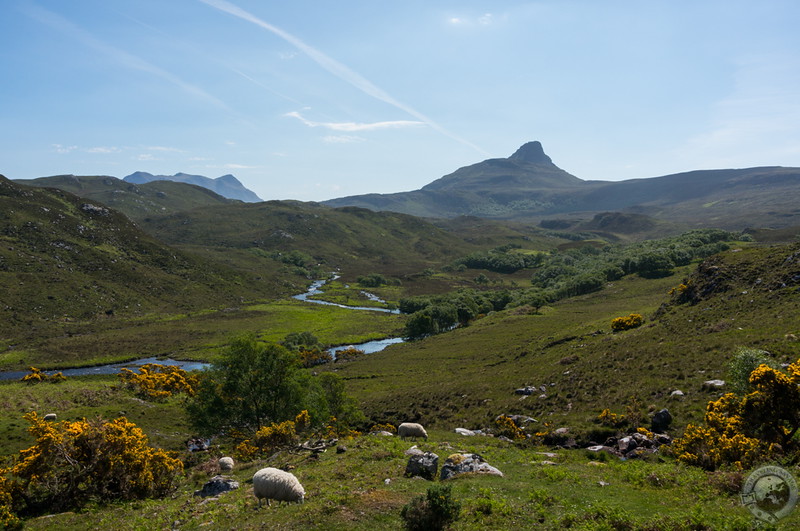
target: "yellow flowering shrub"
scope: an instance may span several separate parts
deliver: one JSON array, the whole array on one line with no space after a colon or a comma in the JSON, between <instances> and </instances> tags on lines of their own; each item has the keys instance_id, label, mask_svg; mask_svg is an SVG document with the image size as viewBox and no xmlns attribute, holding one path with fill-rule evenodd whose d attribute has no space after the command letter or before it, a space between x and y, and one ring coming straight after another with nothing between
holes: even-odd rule
<instances>
[{"instance_id":1,"label":"yellow flowering shrub","mask_svg":"<svg viewBox=\"0 0 800 531\"><path fill-rule=\"evenodd\" d=\"M29 367L30 372L21 379L21 381L30 384L35 384L43 382L54 383L59 383L65 381L66 377L60 372L50 375L48 375L35 367Z\"/></svg>"},{"instance_id":2,"label":"yellow flowering shrub","mask_svg":"<svg viewBox=\"0 0 800 531\"><path fill-rule=\"evenodd\" d=\"M163 496L174 490L176 478L183 470L183 463L169 452L149 446L147 437L141 429L123 417L110 421L84 419L76 421L46 422L33 411L23 417L32 424L28 431L37 440L33 447L20 451L18 460L11 470L22 492L22 497L33 510L43 507L55 511L81 506L90 499L104 500L124 500Z\"/></svg>"},{"instance_id":3,"label":"yellow flowering shrub","mask_svg":"<svg viewBox=\"0 0 800 531\"><path fill-rule=\"evenodd\" d=\"M333 361L333 356L326 351L316 347L311 349L301 348L298 352L302 365L306 368L308 368Z\"/></svg>"},{"instance_id":4,"label":"yellow flowering shrub","mask_svg":"<svg viewBox=\"0 0 800 531\"><path fill-rule=\"evenodd\" d=\"M682 438L675 441L675 450L679 460L711 470L715 469L724 464L731 464L740 468L748 468L762 460L768 459L778 452L792 454L798 452L798 445L794 438L800 425L800 360L789 366L787 374L763 364L753 370L749 378L751 392L742 397L729 392L717 400L709 402L705 417L705 427L688 425Z\"/></svg>"},{"instance_id":5,"label":"yellow flowering shrub","mask_svg":"<svg viewBox=\"0 0 800 531\"><path fill-rule=\"evenodd\" d=\"M397 433L397 428L393 425L389 423L383 424L374 424L369 430L369 432L378 432L385 431L391 433Z\"/></svg>"},{"instance_id":6,"label":"yellow flowering shrub","mask_svg":"<svg viewBox=\"0 0 800 531\"><path fill-rule=\"evenodd\" d=\"M138 373L126 368L121 369L119 377L124 386L134 390L137 394L145 398L155 400L168 398L174 394L183 392L190 396L195 395L199 382L198 376L191 374L175 365L145 364L139 368Z\"/></svg>"},{"instance_id":7,"label":"yellow flowering shrub","mask_svg":"<svg viewBox=\"0 0 800 531\"><path fill-rule=\"evenodd\" d=\"M329 421L324 428L322 435L324 438L331 439L350 439L361 436L361 432L352 429L346 424L341 422L335 417L330 417Z\"/></svg>"},{"instance_id":8,"label":"yellow flowering shrub","mask_svg":"<svg viewBox=\"0 0 800 531\"><path fill-rule=\"evenodd\" d=\"M514 422L511 418L505 415L502 415L495 419L495 434L498 436L504 436L510 439L525 439L527 434L519 427Z\"/></svg>"},{"instance_id":9,"label":"yellow flowering shrub","mask_svg":"<svg viewBox=\"0 0 800 531\"><path fill-rule=\"evenodd\" d=\"M13 483L7 476L9 470L5 468L0 467L0 529L15 529L23 527L20 520L13 512L13 500L12 495Z\"/></svg>"},{"instance_id":10,"label":"yellow flowering shrub","mask_svg":"<svg viewBox=\"0 0 800 531\"><path fill-rule=\"evenodd\" d=\"M628 425L628 421L625 415L611 412L610 409L606 408L599 414L597 418L600 423L604 426L620 429Z\"/></svg>"},{"instance_id":11,"label":"yellow flowering shrub","mask_svg":"<svg viewBox=\"0 0 800 531\"><path fill-rule=\"evenodd\" d=\"M636 328L642 325L644 321L642 315L636 313L632 313L627 316L619 317L612 320L611 325L612 331L622 331Z\"/></svg>"}]
</instances>

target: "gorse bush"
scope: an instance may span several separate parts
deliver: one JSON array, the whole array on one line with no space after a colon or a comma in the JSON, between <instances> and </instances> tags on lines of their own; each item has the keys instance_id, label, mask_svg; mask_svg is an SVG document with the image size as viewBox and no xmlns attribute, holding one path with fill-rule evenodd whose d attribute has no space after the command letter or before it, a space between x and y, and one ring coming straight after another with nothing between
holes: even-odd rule
<instances>
[{"instance_id":1,"label":"gorse bush","mask_svg":"<svg viewBox=\"0 0 800 531\"><path fill-rule=\"evenodd\" d=\"M495 419L495 435L508 437L508 438L513 440L518 439L526 439L526 433L519 427L516 424L511 418L505 415L502 415Z\"/></svg>"},{"instance_id":2,"label":"gorse bush","mask_svg":"<svg viewBox=\"0 0 800 531\"><path fill-rule=\"evenodd\" d=\"M762 364L752 371L749 378L750 392L743 396L728 392L718 400L709 402L705 418L705 426L688 425L683 437L675 442L675 449L678 459L689 464L713 470L727 463L738 468L748 468L760 461L783 455L794 458L800 449L795 436L800 426L800 359L789 366L787 373Z\"/></svg>"},{"instance_id":3,"label":"gorse bush","mask_svg":"<svg viewBox=\"0 0 800 531\"><path fill-rule=\"evenodd\" d=\"M190 396L194 395L199 383L198 375L193 375L175 365L145 364L139 368L139 374L126 368L122 368L118 376L122 382L123 386L133 390L138 395L144 398L156 400L168 398L174 394L184 393Z\"/></svg>"},{"instance_id":4,"label":"gorse bush","mask_svg":"<svg viewBox=\"0 0 800 531\"><path fill-rule=\"evenodd\" d=\"M35 384L43 382L52 383L59 383L65 381L66 377L60 371L51 375L48 375L35 367L29 367L30 372L21 379L21 381L30 384Z\"/></svg>"},{"instance_id":5,"label":"gorse bush","mask_svg":"<svg viewBox=\"0 0 800 531\"><path fill-rule=\"evenodd\" d=\"M632 313L627 316L617 317L611 321L611 330L617 332L636 328L642 325L644 321L643 317L640 314Z\"/></svg>"},{"instance_id":6,"label":"gorse bush","mask_svg":"<svg viewBox=\"0 0 800 531\"><path fill-rule=\"evenodd\" d=\"M37 440L33 446L20 452L17 462L10 470L24 511L35 513L43 509L58 511L82 506L91 499L100 501L125 500L164 496L175 488L177 478L184 468L181 461L163 450L149 446L147 437L140 428L123 417L111 421L93 420L46 422L33 411L24 417L31 425L28 432Z\"/></svg>"},{"instance_id":7,"label":"gorse bush","mask_svg":"<svg viewBox=\"0 0 800 531\"><path fill-rule=\"evenodd\" d=\"M426 495L413 498L400 512L406 529L413 531L435 531L444 529L458 519L461 506L459 502L452 497L451 485L434 485L428 488Z\"/></svg>"}]
</instances>

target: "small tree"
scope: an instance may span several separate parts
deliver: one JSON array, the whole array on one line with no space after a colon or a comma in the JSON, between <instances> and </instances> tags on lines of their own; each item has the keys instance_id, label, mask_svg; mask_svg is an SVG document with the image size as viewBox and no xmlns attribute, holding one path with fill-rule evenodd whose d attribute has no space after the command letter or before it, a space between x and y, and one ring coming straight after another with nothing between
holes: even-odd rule
<instances>
[{"instance_id":1,"label":"small tree","mask_svg":"<svg viewBox=\"0 0 800 531\"><path fill-rule=\"evenodd\" d=\"M253 337L242 337L234 340L231 344L203 375L195 397L187 405L191 420L195 427L203 433L212 433L229 428L256 430L261 426L293 418L302 410L305 391L301 385L300 363L298 355L278 345L258 343Z\"/></svg>"}]
</instances>

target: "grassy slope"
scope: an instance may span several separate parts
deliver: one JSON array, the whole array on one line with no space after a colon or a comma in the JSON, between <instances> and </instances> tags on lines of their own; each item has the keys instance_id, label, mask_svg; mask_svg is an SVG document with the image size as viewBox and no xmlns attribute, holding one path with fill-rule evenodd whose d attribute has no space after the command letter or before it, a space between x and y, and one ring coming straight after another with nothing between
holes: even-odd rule
<instances>
[{"instance_id":1,"label":"grassy slope","mask_svg":"<svg viewBox=\"0 0 800 531\"><path fill-rule=\"evenodd\" d=\"M786 333L797 333L800 320L799 261L785 262L798 247L771 249L757 248L725 253L714 271L724 271L728 288L693 305L669 305L655 318L656 310L670 299L666 292L692 270L691 266L668 278L653 280L629 277L614 283L603 291L562 301L535 314L515 309L490 315L462 329L409 344L395 345L360 362L335 368L374 419L400 422L412 417L432 426L483 428L499 413L521 413L558 425L567 425L580 432L593 428L591 421L604 407L622 413L629 404L637 402L641 409L669 407L678 425L701 420L705 404L712 395L700 389L703 381L714 378L726 379L725 366L737 345L769 350L780 363L800 359L800 342L785 339ZM648 321L639 329L613 334L610 330L610 319L633 312L643 314ZM514 389L526 385L547 385L546 399L533 396L523 399L513 394ZM684 400L671 400L669 394L677 388L687 394ZM706 271L694 279L696 285L711 282Z\"/></svg>"}]
</instances>

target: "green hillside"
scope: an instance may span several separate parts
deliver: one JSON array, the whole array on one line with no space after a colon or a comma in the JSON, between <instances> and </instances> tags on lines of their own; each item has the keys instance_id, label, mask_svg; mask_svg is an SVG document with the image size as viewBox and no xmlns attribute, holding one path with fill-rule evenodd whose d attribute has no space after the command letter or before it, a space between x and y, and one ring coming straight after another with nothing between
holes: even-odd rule
<instances>
[{"instance_id":1,"label":"green hillside","mask_svg":"<svg viewBox=\"0 0 800 531\"><path fill-rule=\"evenodd\" d=\"M79 196L99 202L123 213L133 220L138 220L150 216L167 214L199 207L236 203L237 201L227 199L208 189L195 185L165 180L159 180L141 184L130 183L114 177L106 176L88 176L61 175L27 180L15 180L15 182L29 186L55 188L67 191Z\"/></svg>"}]
</instances>

